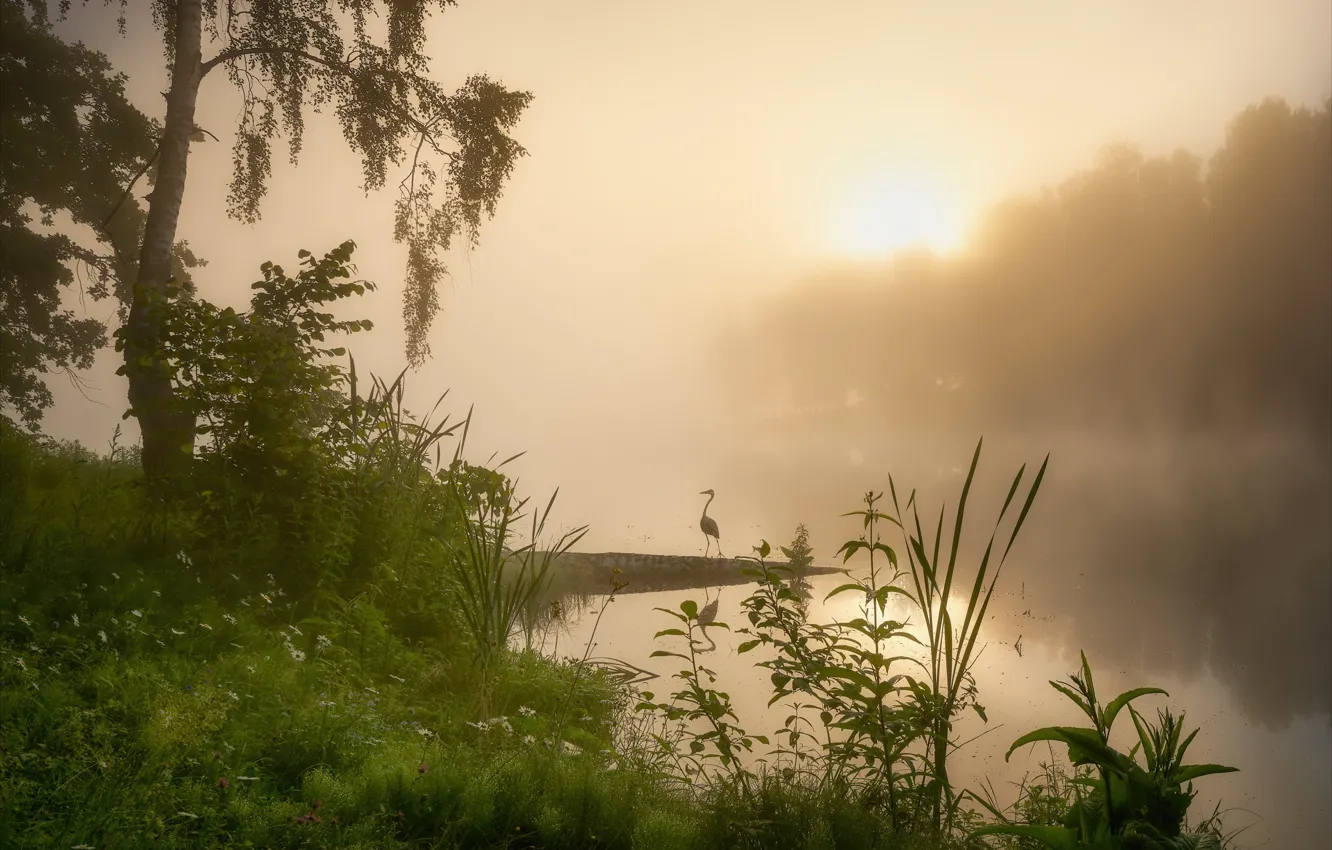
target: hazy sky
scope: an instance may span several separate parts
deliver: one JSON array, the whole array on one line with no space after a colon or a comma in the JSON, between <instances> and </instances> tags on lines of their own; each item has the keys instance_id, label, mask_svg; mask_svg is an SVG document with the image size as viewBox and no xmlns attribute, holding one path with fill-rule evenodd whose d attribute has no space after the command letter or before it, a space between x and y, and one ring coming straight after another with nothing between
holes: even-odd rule
<instances>
[{"instance_id":1,"label":"hazy sky","mask_svg":"<svg viewBox=\"0 0 1332 850\"><path fill-rule=\"evenodd\" d=\"M424 409L447 387L456 413L475 403L474 454L529 452L515 467L531 493L561 486L560 520L593 525L583 548L693 551L700 489L721 493L713 511L738 550L760 531L764 505L728 503L718 461L745 440L724 422L706 351L721 327L737 322L760 299L829 264L866 261L862 250L923 237L939 245L965 245L966 228L987 205L1087 167L1103 144L1128 140L1152 155L1183 146L1206 156L1218 147L1235 112L1269 94L1315 106L1332 91L1332 6L1321 0L1075 3L705 2L465 2L434 19L430 46L436 77L451 85L478 71L537 95L515 135L527 149L476 252L450 257L451 280L430 339L435 358L410 380L411 394ZM223 215L237 100L220 72L201 91L199 122L223 141L194 145L180 233L210 265L195 275L205 298L243 308L263 260L293 265L298 248L323 252L347 237L357 241L359 272L381 286L358 310L378 324L352 346L361 366L392 376L403 366L400 298L405 249L390 242L392 190L365 199L359 191L360 169L331 120L312 120L300 169L287 168L279 148L262 224L244 227ZM93 4L62 29L103 50L131 76L130 93L143 110L160 118L166 84L159 37L143 13L131 18L129 38L116 36L112 12ZM44 424L48 433L103 446L125 406L115 355L106 351L92 376L92 404L56 377L57 407Z\"/></svg>"}]
</instances>

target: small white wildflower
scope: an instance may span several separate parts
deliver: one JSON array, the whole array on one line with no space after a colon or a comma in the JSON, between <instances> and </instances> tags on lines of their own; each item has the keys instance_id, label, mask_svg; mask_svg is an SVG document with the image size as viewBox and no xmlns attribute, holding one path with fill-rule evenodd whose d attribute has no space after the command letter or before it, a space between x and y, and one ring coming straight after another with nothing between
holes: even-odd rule
<instances>
[{"instance_id":1,"label":"small white wildflower","mask_svg":"<svg viewBox=\"0 0 1332 850\"><path fill-rule=\"evenodd\" d=\"M561 741L560 744L561 748L567 755L574 756L581 754L582 751L580 747L568 741Z\"/></svg>"},{"instance_id":2,"label":"small white wildflower","mask_svg":"<svg viewBox=\"0 0 1332 850\"><path fill-rule=\"evenodd\" d=\"M521 740L524 744L529 746L534 744L536 741L535 737L529 734L530 735L524 735Z\"/></svg>"},{"instance_id":3,"label":"small white wildflower","mask_svg":"<svg viewBox=\"0 0 1332 850\"><path fill-rule=\"evenodd\" d=\"M250 607L250 603L246 599L242 598L239 603L246 607Z\"/></svg>"},{"instance_id":4,"label":"small white wildflower","mask_svg":"<svg viewBox=\"0 0 1332 850\"><path fill-rule=\"evenodd\" d=\"M186 633L184 631L178 630L171 626L170 630L173 635L182 636Z\"/></svg>"},{"instance_id":5,"label":"small white wildflower","mask_svg":"<svg viewBox=\"0 0 1332 850\"><path fill-rule=\"evenodd\" d=\"M272 604L272 598L266 593L261 593L259 594L267 603Z\"/></svg>"},{"instance_id":6,"label":"small white wildflower","mask_svg":"<svg viewBox=\"0 0 1332 850\"><path fill-rule=\"evenodd\" d=\"M533 709L526 706L520 706L518 710L521 715L527 717L532 717L536 716L537 712Z\"/></svg>"},{"instance_id":7,"label":"small white wildflower","mask_svg":"<svg viewBox=\"0 0 1332 850\"><path fill-rule=\"evenodd\" d=\"M400 683L405 683L405 679L396 675L392 674L388 674L390 678L395 680Z\"/></svg>"},{"instance_id":8,"label":"small white wildflower","mask_svg":"<svg viewBox=\"0 0 1332 850\"><path fill-rule=\"evenodd\" d=\"M589 715L584 714L579 717L579 722L588 722L594 719Z\"/></svg>"},{"instance_id":9,"label":"small white wildflower","mask_svg":"<svg viewBox=\"0 0 1332 850\"><path fill-rule=\"evenodd\" d=\"M380 692L372 687L366 686L365 690L378 696Z\"/></svg>"},{"instance_id":10,"label":"small white wildflower","mask_svg":"<svg viewBox=\"0 0 1332 850\"><path fill-rule=\"evenodd\" d=\"M15 662L18 667L25 670L27 669L26 665L22 657L16 657Z\"/></svg>"},{"instance_id":11,"label":"small white wildflower","mask_svg":"<svg viewBox=\"0 0 1332 850\"><path fill-rule=\"evenodd\" d=\"M297 662L303 662L306 658L305 653L293 647L289 647L290 654L293 660Z\"/></svg>"},{"instance_id":12,"label":"small white wildflower","mask_svg":"<svg viewBox=\"0 0 1332 850\"><path fill-rule=\"evenodd\" d=\"M259 777L255 776L237 776L236 779L242 781L258 781Z\"/></svg>"},{"instance_id":13,"label":"small white wildflower","mask_svg":"<svg viewBox=\"0 0 1332 850\"><path fill-rule=\"evenodd\" d=\"M332 640L323 635L316 635L316 645L321 651L332 646Z\"/></svg>"},{"instance_id":14,"label":"small white wildflower","mask_svg":"<svg viewBox=\"0 0 1332 850\"><path fill-rule=\"evenodd\" d=\"M30 626L31 622L23 615L19 615L18 619L24 624Z\"/></svg>"},{"instance_id":15,"label":"small white wildflower","mask_svg":"<svg viewBox=\"0 0 1332 850\"><path fill-rule=\"evenodd\" d=\"M77 614L71 614L71 623L76 627L80 626L80 622L79 618Z\"/></svg>"},{"instance_id":16,"label":"small white wildflower","mask_svg":"<svg viewBox=\"0 0 1332 850\"><path fill-rule=\"evenodd\" d=\"M188 812L184 811L177 811L179 816L187 817L191 819L197 820L199 816L193 813Z\"/></svg>"},{"instance_id":17,"label":"small white wildflower","mask_svg":"<svg viewBox=\"0 0 1332 850\"><path fill-rule=\"evenodd\" d=\"M160 646L165 648L165 644L162 640L158 639L155 639L155 642Z\"/></svg>"},{"instance_id":18,"label":"small white wildflower","mask_svg":"<svg viewBox=\"0 0 1332 850\"><path fill-rule=\"evenodd\" d=\"M276 580L272 572L267 574L268 583L271 585L276 585Z\"/></svg>"},{"instance_id":19,"label":"small white wildflower","mask_svg":"<svg viewBox=\"0 0 1332 850\"><path fill-rule=\"evenodd\" d=\"M192 562L188 555L183 551L178 552L178 557L180 561L184 564L188 566L192 566Z\"/></svg>"},{"instance_id":20,"label":"small white wildflower","mask_svg":"<svg viewBox=\"0 0 1332 850\"><path fill-rule=\"evenodd\" d=\"M110 619L113 625L120 625L119 619L112 617Z\"/></svg>"},{"instance_id":21,"label":"small white wildflower","mask_svg":"<svg viewBox=\"0 0 1332 850\"><path fill-rule=\"evenodd\" d=\"M71 850L95 850L94 845L83 844L79 844L71 846Z\"/></svg>"},{"instance_id":22,"label":"small white wildflower","mask_svg":"<svg viewBox=\"0 0 1332 850\"><path fill-rule=\"evenodd\" d=\"M99 585L99 588L104 592L108 592L108 589L103 585Z\"/></svg>"},{"instance_id":23,"label":"small white wildflower","mask_svg":"<svg viewBox=\"0 0 1332 850\"><path fill-rule=\"evenodd\" d=\"M106 632L103 630L99 630L97 634L103 644L108 644L108 638Z\"/></svg>"},{"instance_id":24,"label":"small white wildflower","mask_svg":"<svg viewBox=\"0 0 1332 850\"><path fill-rule=\"evenodd\" d=\"M201 627L208 630L213 630L212 626L207 623L202 622L201 621L200 626Z\"/></svg>"},{"instance_id":25,"label":"small white wildflower","mask_svg":"<svg viewBox=\"0 0 1332 850\"><path fill-rule=\"evenodd\" d=\"M136 609L132 609L130 612L132 615L138 618L142 618L142 614L140 610Z\"/></svg>"},{"instance_id":26,"label":"small white wildflower","mask_svg":"<svg viewBox=\"0 0 1332 850\"><path fill-rule=\"evenodd\" d=\"M234 701L240 701L238 696L234 691L228 690L225 692L228 697Z\"/></svg>"},{"instance_id":27,"label":"small white wildflower","mask_svg":"<svg viewBox=\"0 0 1332 850\"><path fill-rule=\"evenodd\" d=\"M232 615L228 613L225 613L221 616L224 620L233 625L237 624L236 618Z\"/></svg>"},{"instance_id":28,"label":"small white wildflower","mask_svg":"<svg viewBox=\"0 0 1332 850\"><path fill-rule=\"evenodd\" d=\"M330 700L320 700L317 704L318 707L323 708L332 708L336 707L335 703Z\"/></svg>"},{"instance_id":29,"label":"small white wildflower","mask_svg":"<svg viewBox=\"0 0 1332 850\"><path fill-rule=\"evenodd\" d=\"M231 577L236 581L240 581L240 577L236 574L234 573L230 573Z\"/></svg>"},{"instance_id":30,"label":"small white wildflower","mask_svg":"<svg viewBox=\"0 0 1332 850\"><path fill-rule=\"evenodd\" d=\"M111 572L111 574L115 580L119 580L120 576L115 572Z\"/></svg>"},{"instance_id":31,"label":"small white wildflower","mask_svg":"<svg viewBox=\"0 0 1332 850\"><path fill-rule=\"evenodd\" d=\"M161 592L157 590L153 590L152 593L156 596L160 598L161 596Z\"/></svg>"},{"instance_id":32,"label":"small white wildflower","mask_svg":"<svg viewBox=\"0 0 1332 850\"><path fill-rule=\"evenodd\" d=\"M294 625L289 625L289 629L298 636L303 636L303 634L298 627Z\"/></svg>"}]
</instances>

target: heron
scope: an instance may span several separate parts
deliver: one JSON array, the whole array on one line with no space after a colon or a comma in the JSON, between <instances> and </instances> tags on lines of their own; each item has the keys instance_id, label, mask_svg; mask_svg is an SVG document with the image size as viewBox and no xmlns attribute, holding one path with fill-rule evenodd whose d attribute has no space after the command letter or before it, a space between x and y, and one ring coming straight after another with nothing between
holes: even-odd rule
<instances>
[{"instance_id":1,"label":"heron","mask_svg":"<svg viewBox=\"0 0 1332 850\"><path fill-rule=\"evenodd\" d=\"M718 597L708 602L697 614L697 621L700 626L704 626L711 625L715 620L718 612L720 591Z\"/></svg>"},{"instance_id":2,"label":"heron","mask_svg":"<svg viewBox=\"0 0 1332 850\"><path fill-rule=\"evenodd\" d=\"M715 622L718 611L720 595L720 587L717 597L708 602L698 613L696 619L700 627L700 633L709 641L710 647L700 651L709 652L716 650L716 644L706 628Z\"/></svg>"},{"instance_id":3,"label":"heron","mask_svg":"<svg viewBox=\"0 0 1332 850\"><path fill-rule=\"evenodd\" d=\"M718 545L719 556L725 557L720 548L719 530L716 521L707 515L707 508L715 497L715 492L710 489L700 492L700 495L708 495L709 499L705 505L700 522L700 527L705 536L705 558L710 554L711 538L716 538Z\"/></svg>"}]
</instances>

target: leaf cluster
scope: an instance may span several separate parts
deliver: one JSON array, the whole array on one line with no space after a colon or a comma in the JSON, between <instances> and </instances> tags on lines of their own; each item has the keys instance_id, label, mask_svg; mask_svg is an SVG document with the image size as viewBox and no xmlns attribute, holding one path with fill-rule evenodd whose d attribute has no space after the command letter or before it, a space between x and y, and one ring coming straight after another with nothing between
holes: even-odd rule
<instances>
[{"instance_id":1,"label":"leaf cluster","mask_svg":"<svg viewBox=\"0 0 1332 850\"><path fill-rule=\"evenodd\" d=\"M1176 718L1168 709L1158 711L1158 723L1147 723L1130 703L1143 696L1167 693L1160 688L1144 687L1127 690L1102 707L1097 697L1091 670L1084 652L1080 669L1065 682L1050 681L1050 685L1073 702L1092 721L1092 727L1045 727L1020 736L1007 751L1006 760L1019 747L1044 740L1065 744L1073 767L1091 767L1095 772L1072 780L1074 798L1057 826L1003 823L976 830L973 835L1006 835L1030 838L1052 848L1083 848L1169 850L1198 847L1217 839L1209 832L1184 833L1186 813L1195 795L1191 780L1204 776L1232 772L1238 769L1216 764L1185 765L1183 758L1199 729L1180 740L1185 715ZM1127 756L1110 747L1109 738L1115 718L1127 707L1139 739ZM1141 751L1145 766L1134 758Z\"/></svg>"}]
</instances>

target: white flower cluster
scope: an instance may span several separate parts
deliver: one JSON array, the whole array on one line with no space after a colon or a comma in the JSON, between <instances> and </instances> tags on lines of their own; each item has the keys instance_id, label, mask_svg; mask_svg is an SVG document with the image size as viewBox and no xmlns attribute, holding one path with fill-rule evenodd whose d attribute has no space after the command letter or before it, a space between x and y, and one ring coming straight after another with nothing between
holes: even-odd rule
<instances>
[{"instance_id":1,"label":"white flower cluster","mask_svg":"<svg viewBox=\"0 0 1332 850\"><path fill-rule=\"evenodd\" d=\"M306 654L292 643L290 634L284 633L282 636L285 647L293 660L299 663L306 661Z\"/></svg>"},{"instance_id":2,"label":"white flower cluster","mask_svg":"<svg viewBox=\"0 0 1332 850\"><path fill-rule=\"evenodd\" d=\"M499 729L509 734L513 734L514 730L506 716L501 716L477 722L469 722L466 724L483 732L489 731L492 729Z\"/></svg>"}]
</instances>

